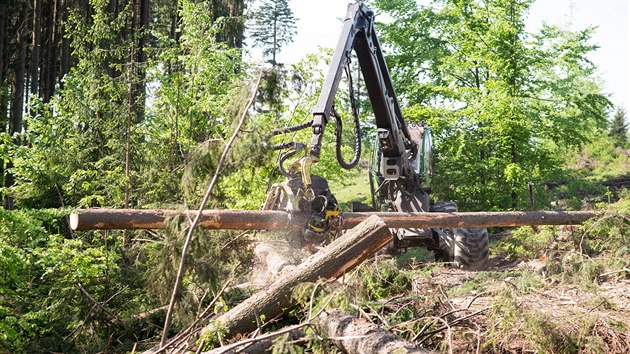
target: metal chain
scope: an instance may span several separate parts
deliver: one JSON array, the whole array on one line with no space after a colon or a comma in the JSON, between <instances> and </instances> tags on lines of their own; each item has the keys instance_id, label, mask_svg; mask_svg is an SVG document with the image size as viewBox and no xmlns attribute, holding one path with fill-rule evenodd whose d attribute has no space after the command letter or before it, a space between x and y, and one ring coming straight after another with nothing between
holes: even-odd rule
<instances>
[{"instance_id":1,"label":"metal chain","mask_svg":"<svg viewBox=\"0 0 630 354\"><path fill-rule=\"evenodd\" d=\"M293 142L282 143L271 145L269 144L269 140L275 136L297 131L311 127L314 120L310 120L310 121L297 125L285 128L274 130L272 131L263 138L263 144L265 148L275 150L279 150L288 148L293 146L297 143Z\"/></svg>"}]
</instances>

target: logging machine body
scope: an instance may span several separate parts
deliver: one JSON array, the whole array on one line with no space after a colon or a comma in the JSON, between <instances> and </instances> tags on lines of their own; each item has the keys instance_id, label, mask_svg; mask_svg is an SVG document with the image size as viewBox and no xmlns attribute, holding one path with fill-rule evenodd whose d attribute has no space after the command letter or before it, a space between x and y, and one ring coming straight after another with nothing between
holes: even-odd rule
<instances>
[{"instance_id":1,"label":"logging machine body","mask_svg":"<svg viewBox=\"0 0 630 354\"><path fill-rule=\"evenodd\" d=\"M374 155L369 166L372 206L353 202L353 211L392 211L401 212L458 211L452 202L431 204L429 194L431 190L430 183L433 174L431 130L426 123L408 124L404 119L374 27L375 15L363 2L349 4L342 31L316 105L312 112L313 118L311 123L270 132L266 140L272 136L311 127L312 136L310 145L294 142L275 145L274 148L283 150L279 160L280 171L289 179L285 182L273 185L262 208L267 209L283 209L294 212L310 212L313 216L305 228L304 239L308 242L319 242L327 238L339 221L337 203L325 179L310 174L311 164L319 162L325 129L332 120L335 124L336 150L337 160L342 167L349 169L357 165L361 152L361 134L353 89L350 62L353 50L361 71L374 116L376 132ZM418 228L418 229L393 230L395 235L393 245L397 249L413 246L423 246L436 251L436 255L441 254L447 259L453 260L456 241L451 230ZM344 70L349 82L349 95L355 127L355 156L349 163L341 156L341 118L335 109L335 98ZM283 163L294 158L287 170Z\"/></svg>"}]
</instances>

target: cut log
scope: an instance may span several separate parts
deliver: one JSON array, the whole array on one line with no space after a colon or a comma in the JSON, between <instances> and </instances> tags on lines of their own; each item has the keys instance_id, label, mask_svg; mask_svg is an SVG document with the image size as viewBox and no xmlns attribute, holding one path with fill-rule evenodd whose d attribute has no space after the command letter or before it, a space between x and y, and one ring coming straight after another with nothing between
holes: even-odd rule
<instances>
[{"instance_id":1,"label":"cut log","mask_svg":"<svg viewBox=\"0 0 630 354\"><path fill-rule=\"evenodd\" d=\"M185 214L191 219L195 217L197 211L185 211L153 209L149 210L133 209L106 209L97 208L83 210L70 214L70 227L74 230L84 230L99 229L103 230L114 229L165 229L167 219L180 215ZM201 216L200 225L207 229L257 230L281 230L302 225L307 220L283 211L233 210L205 210Z\"/></svg>"},{"instance_id":2,"label":"cut log","mask_svg":"<svg viewBox=\"0 0 630 354\"><path fill-rule=\"evenodd\" d=\"M292 298L293 289L299 284L307 282L314 282L320 279L334 279L339 277L355 267L384 247L392 240L392 236L386 224L377 216L371 216L341 237L334 241L324 249L307 259L293 270L283 273L283 277L255 294L227 312L219 316L208 326L204 328L203 333L211 333L217 330L217 325L228 330L229 337L254 331L257 327L256 317L263 315L268 319L280 316L295 303Z\"/></svg>"},{"instance_id":3,"label":"cut log","mask_svg":"<svg viewBox=\"0 0 630 354\"><path fill-rule=\"evenodd\" d=\"M348 314L345 314L338 310L332 310L334 311L324 312L318 316L316 326L319 332L325 337L331 340L335 345L346 353L351 354L355 354L372 353L377 354L402 353L433 353L418 347L399 336L391 332L385 330L367 321Z\"/></svg>"},{"instance_id":4,"label":"cut log","mask_svg":"<svg viewBox=\"0 0 630 354\"><path fill-rule=\"evenodd\" d=\"M374 213L342 213L342 228L349 229L355 226L372 215L377 215L391 228L439 228L507 226L550 225L572 225L579 224L597 215L594 211L527 211L523 212L415 213L384 212ZM187 212L192 218L197 211L153 210L115 209L85 209L70 215L70 225L73 230L110 229L164 229L166 218ZM256 230L286 230L303 228L309 215L267 210L205 210L202 215L200 225L207 229Z\"/></svg>"}]
</instances>

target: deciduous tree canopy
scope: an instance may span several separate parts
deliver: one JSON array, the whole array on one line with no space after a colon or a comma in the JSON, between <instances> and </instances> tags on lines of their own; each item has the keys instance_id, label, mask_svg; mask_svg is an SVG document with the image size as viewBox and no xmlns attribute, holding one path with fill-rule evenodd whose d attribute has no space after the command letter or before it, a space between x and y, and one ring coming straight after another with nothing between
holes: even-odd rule
<instances>
[{"instance_id":1,"label":"deciduous tree canopy","mask_svg":"<svg viewBox=\"0 0 630 354\"><path fill-rule=\"evenodd\" d=\"M593 28L572 32L553 26L544 25L539 33L528 33L525 29L525 21L531 0L469 1L431 1L426 7L411 0L394 1L375 1L378 8L392 17L392 21L379 25L389 52L388 60L397 86L408 105L406 112L408 119L429 122L437 134L436 191L444 200L457 200L466 208L486 210L524 207L527 196L528 181L540 182L553 178L559 171L558 153L571 146L577 146L588 141L592 130L603 127L610 103L598 85L594 66L586 56L597 47L590 40Z\"/></svg>"}]
</instances>

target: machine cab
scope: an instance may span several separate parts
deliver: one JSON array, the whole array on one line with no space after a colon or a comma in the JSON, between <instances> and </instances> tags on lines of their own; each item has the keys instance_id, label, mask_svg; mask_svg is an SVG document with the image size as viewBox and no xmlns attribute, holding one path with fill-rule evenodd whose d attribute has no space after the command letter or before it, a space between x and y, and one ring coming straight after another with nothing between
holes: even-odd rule
<instances>
[{"instance_id":1,"label":"machine cab","mask_svg":"<svg viewBox=\"0 0 630 354\"><path fill-rule=\"evenodd\" d=\"M417 151L411 160L411 166L414 172L419 178L419 183L421 188L426 188L430 187L431 181L433 174L433 162L432 139L431 129L424 123L420 125L410 125L409 128L410 138L416 143Z\"/></svg>"}]
</instances>

